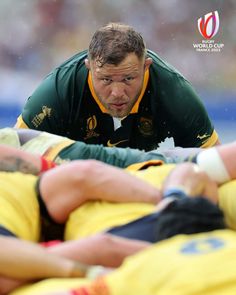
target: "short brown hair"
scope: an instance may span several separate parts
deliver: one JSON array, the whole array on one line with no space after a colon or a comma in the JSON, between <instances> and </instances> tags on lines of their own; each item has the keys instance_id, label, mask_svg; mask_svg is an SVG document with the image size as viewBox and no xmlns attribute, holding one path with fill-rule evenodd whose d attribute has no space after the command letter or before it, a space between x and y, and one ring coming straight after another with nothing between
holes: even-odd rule
<instances>
[{"instance_id":1,"label":"short brown hair","mask_svg":"<svg viewBox=\"0 0 236 295\"><path fill-rule=\"evenodd\" d=\"M135 53L139 59L143 58L146 52L145 45L142 35L134 30L131 26L119 23L108 23L108 24L98 29L94 34L91 40L89 47L88 54L90 59L98 62L101 67L105 64L112 64L117 65L124 60L128 53Z\"/></svg>"}]
</instances>

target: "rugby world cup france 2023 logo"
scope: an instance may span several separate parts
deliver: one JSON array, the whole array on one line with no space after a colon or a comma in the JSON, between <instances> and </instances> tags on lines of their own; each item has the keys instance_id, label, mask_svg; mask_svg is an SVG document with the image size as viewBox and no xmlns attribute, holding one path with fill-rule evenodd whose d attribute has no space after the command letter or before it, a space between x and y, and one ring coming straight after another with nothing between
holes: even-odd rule
<instances>
[{"instance_id":1,"label":"rugby world cup france 2023 logo","mask_svg":"<svg viewBox=\"0 0 236 295\"><path fill-rule=\"evenodd\" d=\"M197 23L198 27L198 29L203 38L204 38L201 43L197 43L193 44L193 46L197 52L219 52L223 49L224 45L224 44L220 43L216 43L213 39L214 36L218 33L220 25L219 14L217 10L213 12L208 13L202 17L199 18Z\"/></svg>"},{"instance_id":2,"label":"rugby world cup france 2023 logo","mask_svg":"<svg viewBox=\"0 0 236 295\"><path fill-rule=\"evenodd\" d=\"M219 15L217 11L216 11L209 13L202 17L198 19L198 29L202 36L206 39L212 39L217 33L219 29Z\"/></svg>"}]
</instances>

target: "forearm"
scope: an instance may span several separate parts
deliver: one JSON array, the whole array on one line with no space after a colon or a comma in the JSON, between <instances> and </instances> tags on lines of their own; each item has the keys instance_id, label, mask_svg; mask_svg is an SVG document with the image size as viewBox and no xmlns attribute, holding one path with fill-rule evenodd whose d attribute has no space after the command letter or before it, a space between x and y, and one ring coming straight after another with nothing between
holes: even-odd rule
<instances>
[{"instance_id":1,"label":"forearm","mask_svg":"<svg viewBox=\"0 0 236 295\"><path fill-rule=\"evenodd\" d=\"M102 200L114 202L145 202L155 204L160 200L160 193L158 189L147 183L137 178L118 168L93 160L75 161L62 165L44 174L40 182L40 188L41 196L44 201L51 216L56 222L62 223L66 221L70 213L86 201L93 200Z\"/></svg>"},{"instance_id":2,"label":"forearm","mask_svg":"<svg viewBox=\"0 0 236 295\"><path fill-rule=\"evenodd\" d=\"M144 249L149 246L149 243L141 241L131 240L123 238L116 237L109 234L105 234L101 233L90 237L74 241L70 241L59 244L48 248L47 250L51 253L53 253L70 259L77 260L83 263L91 265L100 265L108 267L118 267L123 261L126 257L134 254Z\"/></svg>"},{"instance_id":3,"label":"forearm","mask_svg":"<svg viewBox=\"0 0 236 295\"><path fill-rule=\"evenodd\" d=\"M98 160L103 162L117 167L124 168L134 163L147 161L153 159L153 158L161 160L164 162L166 161L166 157L156 151L153 153L148 153L135 149L127 148L105 147L101 145L86 144L83 142L77 141L72 145L64 149L59 153L59 158L64 159L76 160L93 159Z\"/></svg>"},{"instance_id":4,"label":"forearm","mask_svg":"<svg viewBox=\"0 0 236 295\"><path fill-rule=\"evenodd\" d=\"M85 268L81 265L81 269L74 272L76 265L74 261L55 255L47 253L45 249L38 245L28 242L16 239L17 238L0 237L0 242L1 246L0 251L0 275L11 278L20 279L25 279L29 280L42 278L59 277L83 276L85 272Z\"/></svg>"},{"instance_id":5,"label":"forearm","mask_svg":"<svg viewBox=\"0 0 236 295\"><path fill-rule=\"evenodd\" d=\"M21 150L9 146L1 145L0 146L0 170L10 172L19 171L23 173L38 175L41 169L41 161L40 156L27 153Z\"/></svg>"},{"instance_id":6,"label":"forearm","mask_svg":"<svg viewBox=\"0 0 236 295\"><path fill-rule=\"evenodd\" d=\"M159 190L150 184L124 170L108 165L102 163L98 162L91 163L91 169L89 169L90 180L87 176L84 180L84 195L87 191L86 200L102 200L114 202L144 202L154 204L158 203L160 199L160 194Z\"/></svg>"}]
</instances>

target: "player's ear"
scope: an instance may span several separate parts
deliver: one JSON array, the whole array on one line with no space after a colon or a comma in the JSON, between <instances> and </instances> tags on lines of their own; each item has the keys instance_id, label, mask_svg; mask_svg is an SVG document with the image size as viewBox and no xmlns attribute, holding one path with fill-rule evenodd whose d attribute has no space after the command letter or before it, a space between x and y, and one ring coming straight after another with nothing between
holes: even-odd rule
<instances>
[{"instance_id":1,"label":"player's ear","mask_svg":"<svg viewBox=\"0 0 236 295\"><path fill-rule=\"evenodd\" d=\"M145 65L145 70L149 69L149 68L152 63L152 58L148 57L145 59L144 67Z\"/></svg>"},{"instance_id":2,"label":"player's ear","mask_svg":"<svg viewBox=\"0 0 236 295\"><path fill-rule=\"evenodd\" d=\"M89 59L86 58L85 61L85 65L88 70L90 70L90 63Z\"/></svg>"}]
</instances>

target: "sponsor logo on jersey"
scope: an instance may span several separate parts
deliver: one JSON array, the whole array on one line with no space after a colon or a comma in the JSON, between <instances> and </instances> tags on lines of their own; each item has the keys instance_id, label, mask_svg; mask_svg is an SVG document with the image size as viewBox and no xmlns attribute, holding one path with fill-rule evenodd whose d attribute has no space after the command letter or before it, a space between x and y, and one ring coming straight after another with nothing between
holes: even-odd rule
<instances>
[{"instance_id":1,"label":"sponsor logo on jersey","mask_svg":"<svg viewBox=\"0 0 236 295\"><path fill-rule=\"evenodd\" d=\"M197 137L199 140L200 138L200 140L209 138L210 136L210 135L206 133L202 135L199 134Z\"/></svg>"},{"instance_id":2,"label":"sponsor logo on jersey","mask_svg":"<svg viewBox=\"0 0 236 295\"><path fill-rule=\"evenodd\" d=\"M129 140L127 139L123 139L125 140L121 140L117 142L113 143L112 144L110 140L107 141L107 146L110 147L118 146L120 144L124 142L127 142Z\"/></svg>"}]
</instances>

